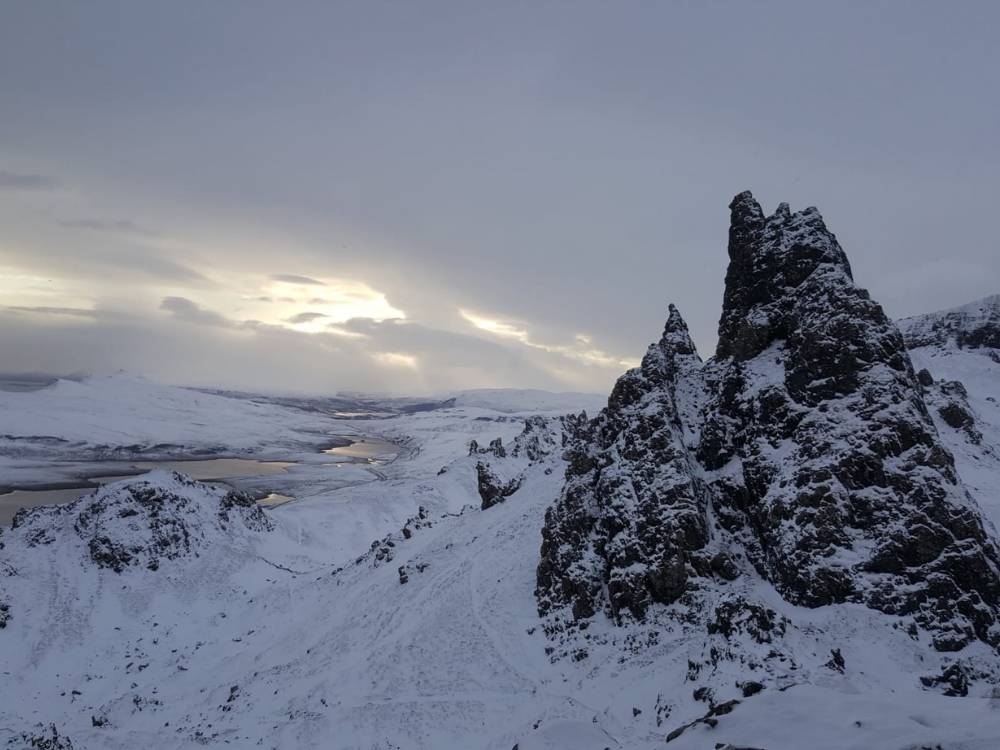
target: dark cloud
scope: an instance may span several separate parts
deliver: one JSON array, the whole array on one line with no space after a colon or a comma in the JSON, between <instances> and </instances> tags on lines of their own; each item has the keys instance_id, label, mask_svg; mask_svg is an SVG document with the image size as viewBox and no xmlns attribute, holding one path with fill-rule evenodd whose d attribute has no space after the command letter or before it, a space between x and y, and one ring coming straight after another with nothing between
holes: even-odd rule
<instances>
[{"instance_id":1,"label":"dark cloud","mask_svg":"<svg viewBox=\"0 0 1000 750\"><path fill-rule=\"evenodd\" d=\"M237 323L217 312L202 307L191 300L183 297L166 297L161 301L160 309L170 312L174 318L189 323L210 326L231 328L236 327Z\"/></svg>"},{"instance_id":2,"label":"dark cloud","mask_svg":"<svg viewBox=\"0 0 1000 750\"><path fill-rule=\"evenodd\" d=\"M49 191L58 189L59 185L58 181L51 177L45 175L16 173L0 169L0 189L32 191Z\"/></svg>"},{"instance_id":3,"label":"dark cloud","mask_svg":"<svg viewBox=\"0 0 1000 750\"><path fill-rule=\"evenodd\" d=\"M202 274L187 266L161 256L152 251L142 250L137 249L134 253L117 254L116 261L123 266L153 277L159 280L166 279L198 285L205 285L213 283Z\"/></svg>"},{"instance_id":4,"label":"dark cloud","mask_svg":"<svg viewBox=\"0 0 1000 750\"><path fill-rule=\"evenodd\" d=\"M286 322L294 324L299 324L312 322L319 319L330 317L324 313L312 312L303 312L286 319Z\"/></svg>"},{"instance_id":5,"label":"dark cloud","mask_svg":"<svg viewBox=\"0 0 1000 750\"><path fill-rule=\"evenodd\" d=\"M314 285L325 286L324 282L318 280L310 277L294 274L273 274L270 278L273 280L292 284L303 285Z\"/></svg>"}]
</instances>

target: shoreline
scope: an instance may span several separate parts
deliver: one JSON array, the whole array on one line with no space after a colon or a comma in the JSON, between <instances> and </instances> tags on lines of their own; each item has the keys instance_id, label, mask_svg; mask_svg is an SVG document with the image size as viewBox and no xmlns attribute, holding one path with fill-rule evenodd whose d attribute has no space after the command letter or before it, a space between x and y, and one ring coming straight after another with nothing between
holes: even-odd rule
<instances>
[{"instance_id":1,"label":"shoreline","mask_svg":"<svg viewBox=\"0 0 1000 750\"><path fill-rule=\"evenodd\" d=\"M241 462L228 468L222 467L218 473L222 475L192 476L196 481L222 483L249 492L258 502L276 495L290 498L277 503L262 503L262 507L275 507L296 501L297 498L279 489L240 488L235 480L255 480L263 477L286 474L293 468L307 463L300 458L288 460L277 459L269 455L265 458L227 453L193 456L189 453L162 459L118 460L95 462L81 462L81 472L78 479L53 482L5 484L0 485L0 526L9 526L17 512L23 508L69 503L109 483L140 476L158 468L167 468L186 474L185 467L171 467L170 464L208 464L214 462ZM330 435L317 451L299 455L330 456L333 460L321 462L330 465L349 464L370 466L394 461L402 451L400 446L384 438L366 435ZM5 507L5 500L19 493L25 493L25 503L12 508ZM362 449L355 455L336 451L366 444L376 446L376 451ZM37 497L51 493L66 493L78 490L77 495L63 499ZM396 450L377 453L378 448L391 446ZM97 465L89 471L85 468L87 464ZM36 495L37 503L31 503L32 495ZM252 469L246 472L238 472L239 468Z\"/></svg>"}]
</instances>

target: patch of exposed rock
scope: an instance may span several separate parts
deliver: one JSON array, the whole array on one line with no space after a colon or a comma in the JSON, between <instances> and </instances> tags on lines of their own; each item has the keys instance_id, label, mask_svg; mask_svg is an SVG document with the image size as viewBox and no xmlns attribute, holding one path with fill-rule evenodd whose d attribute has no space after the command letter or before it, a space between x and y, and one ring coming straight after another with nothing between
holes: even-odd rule
<instances>
[{"instance_id":1,"label":"patch of exposed rock","mask_svg":"<svg viewBox=\"0 0 1000 750\"><path fill-rule=\"evenodd\" d=\"M22 732L6 741L9 748L29 748L33 750L73 750L74 746L71 740L65 735L60 734L56 726L52 724L47 726L39 724L33 731Z\"/></svg>"}]
</instances>

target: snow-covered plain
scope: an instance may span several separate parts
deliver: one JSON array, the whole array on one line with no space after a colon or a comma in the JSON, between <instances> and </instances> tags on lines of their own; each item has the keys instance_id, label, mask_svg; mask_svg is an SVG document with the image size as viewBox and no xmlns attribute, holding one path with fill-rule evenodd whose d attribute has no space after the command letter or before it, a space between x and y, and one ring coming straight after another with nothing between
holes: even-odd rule
<instances>
[{"instance_id":1,"label":"snow-covered plain","mask_svg":"<svg viewBox=\"0 0 1000 750\"><path fill-rule=\"evenodd\" d=\"M942 748L976 750L1000 747L1000 699L984 693L958 698L923 689L918 677L935 672L936 653L893 627L893 619L855 604L807 609L789 606L759 581L754 592L790 621L796 664L784 664L784 689L758 692L708 723L695 724L665 746L668 733L706 714L708 705L693 699L688 657L728 645L724 636L692 638L672 620L617 628L599 615L578 648L554 647L541 630L533 591L544 513L561 491L564 465L558 450L535 461L513 456L496 463L524 474L520 488L499 504L482 511L470 441L512 443L531 414L551 417L600 405L601 399L527 394L479 392L442 409L360 423L145 383L61 384L32 394L2 394L0 432L32 445L35 476L49 468L39 436L50 436L58 456L65 459L64 439L82 447L173 444L251 456L298 458L291 472L298 501L266 511L272 530L218 518L225 488L189 484L163 471L138 480L187 499L186 529L198 531L184 553L116 571L94 563L88 519L101 507L104 537L142 546L146 527L127 513L134 481L126 480L56 511L42 511L0 538L0 604L7 604L9 620L0 632L0 742L16 747L57 734L77 748L188 748L225 744L231 747L531 749L761 747L769 750ZM961 432L940 424L966 480L995 524L1000 522L995 465ZM359 433L390 439L401 447L397 459L378 466L332 465L317 450L330 436ZM995 370L978 379L965 370L971 403L986 431L1000 428L996 404L1000 382ZM936 377L961 377L967 352L918 353ZM843 671L829 667L832 648L843 654ZM24 456L8 459L24 476Z\"/></svg>"}]
</instances>

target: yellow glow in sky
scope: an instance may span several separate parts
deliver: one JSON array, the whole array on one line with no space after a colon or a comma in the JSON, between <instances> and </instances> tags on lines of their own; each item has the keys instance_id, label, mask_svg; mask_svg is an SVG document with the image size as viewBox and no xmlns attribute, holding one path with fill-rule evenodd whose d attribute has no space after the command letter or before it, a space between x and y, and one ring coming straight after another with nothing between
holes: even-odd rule
<instances>
[{"instance_id":1,"label":"yellow glow in sky","mask_svg":"<svg viewBox=\"0 0 1000 750\"><path fill-rule=\"evenodd\" d=\"M0 298L4 306L17 307L76 307L91 308L91 301L75 289L74 285L56 276L41 276L10 268L0 268Z\"/></svg>"},{"instance_id":2,"label":"yellow glow in sky","mask_svg":"<svg viewBox=\"0 0 1000 750\"><path fill-rule=\"evenodd\" d=\"M466 320L478 328L500 336L511 338L527 343L528 335L527 331L513 324L484 317L475 314L464 309L459 309L460 315Z\"/></svg>"},{"instance_id":3,"label":"yellow glow in sky","mask_svg":"<svg viewBox=\"0 0 1000 750\"><path fill-rule=\"evenodd\" d=\"M251 319L307 333L326 332L331 324L342 323L353 318L371 318L377 320L406 317L404 312L392 306L384 294L359 281L316 279L317 283L298 283L270 279L255 289L249 286L235 306L234 315L244 320Z\"/></svg>"},{"instance_id":4,"label":"yellow glow in sky","mask_svg":"<svg viewBox=\"0 0 1000 750\"><path fill-rule=\"evenodd\" d=\"M399 367L411 369L417 369L418 365L417 357L410 355L394 352L380 352L372 355L375 360L381 364L393 367Z\"/></svg>"},{"instance_id":5,"label":"yellow glow in sky","mask_svg":"<svg viewBox=\"0 0 1000 750\"><path fill-rule=\"evenodd\" d=\"M476 328L506 338L512 339L531 348L563 356L589 364L610 368L623 367L636 367L640 361L633 359L616 357L593 347L591 338L588 334L579 333L575 335L572 344L548 344L532 341L529 332L518 324L501 321L474 313L460 308L458 313Z\"/></svg>"}]
</instances>

